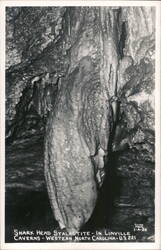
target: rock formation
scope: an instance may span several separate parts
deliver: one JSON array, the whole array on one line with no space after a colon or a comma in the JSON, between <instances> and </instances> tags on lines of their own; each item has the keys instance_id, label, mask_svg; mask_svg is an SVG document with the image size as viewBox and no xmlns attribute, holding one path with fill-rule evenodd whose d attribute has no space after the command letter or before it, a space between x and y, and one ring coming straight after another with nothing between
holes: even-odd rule
<instances>
[{"instance_id":1,"label":"rock formation","mask_svg":"<svg viewBox=\"0 0 161 250\"><path fill-rule=\"evenodd\" d=\"M146 163L154 164L154 91L155 13L155 8L151 7L46 7L42 8L34 7L16 8L7 8L7 47L6 70L6 137L12 141L16 138L21 136L21 128L25 122L23 117L33 110L39 118L40 122L36 131L41 131L45 126L45 144L44 159L46 183L53 213L61 228L68 230L78 231L88 221L94 210L98 196L106 174L111 151L118 152L125 148L130 149L129 153L131 158L139 159L140 163L135 167L132 161L128 164L132 171L131 173L121 162L117 169L121 176L128 175L136 171L136 184L140 177L144 177L143 168L151 180L154 176L153 169L146 168ZM32 122L26 128L31 132ZM124 160L124 152L119 159Z\"/></svg>"}]
</instances>

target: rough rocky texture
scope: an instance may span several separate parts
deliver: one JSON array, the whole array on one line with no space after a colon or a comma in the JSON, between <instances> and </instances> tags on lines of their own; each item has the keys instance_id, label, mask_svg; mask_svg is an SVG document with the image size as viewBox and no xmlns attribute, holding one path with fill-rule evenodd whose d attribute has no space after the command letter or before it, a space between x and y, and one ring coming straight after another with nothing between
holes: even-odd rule
<instances>
[{"instance_id":1,"label":"rough rocky texture","mask_svg":"<svg viewBox=\"0 0 161 250\"><path fill-rule=\"evenodd\" d=\"M63 58L62 53L62 41L60 41L60 35L62 24L62 16L64 12L64 8L55 7L37 8L28 7L16 8L9 8L8 6L6 13L6 37L7 41L6 56L6 120L7 131L11 126L14 131L14 124L16 113L16 104L24 106L20 98L23 100L28 88L35 90L35 95L31 98L34 103L36 103L35 108L39 115L44 116L50 108L48 104L51 95L52 95L59 77L59 74L63 72L63 67L65 63L62 65ZM41 95L39 90L41 87ZM11 132L8 136L12 136Z\"/></svg>"},{"instance_id":2,"label":"rough rocky texture","mask_svg":"<svg viewBox=\"0 0 161 250\"><path fill-rule=\"evenodd\" d=\"M46 122L45 167L48 190L55 217L60 222L60 226L65 226L69 229L79 229L90 217L95 206L99 189L105 177L106 165L109 173L114 171L120 181L119 192L113 194L115 211L109 222L105 216L105 223L110 225L117 229L119 223L125 223L128 230L128 219L132 223L144 223L149 229L147 236L153 234L154 206L154 125L154 57L155 43L154 36L155 32L154 25L155 9L151 7L83 7L59 8L55 7L41 8L23 8L7 8L7 51L6 74L6 135L9 141L13 141L17 138L43 133ZM107 188L103 199L106 200ZM122 217L123 213L122 206L126 215ZM117 216L118 224L114 221ZM115 160L111 160L113 153ZM111 180L115 180L112 173ZM81 184L82 191L79 189Z\"/></svg>"}]
</instances>

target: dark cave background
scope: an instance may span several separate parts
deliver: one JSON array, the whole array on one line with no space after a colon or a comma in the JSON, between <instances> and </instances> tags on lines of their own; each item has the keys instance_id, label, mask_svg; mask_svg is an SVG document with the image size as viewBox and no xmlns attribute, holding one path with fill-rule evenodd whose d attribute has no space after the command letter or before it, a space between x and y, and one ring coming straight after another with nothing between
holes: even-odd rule
<instances>
[{"instance_id":1,"label":"dark cave background","mask_svg":"<svg viewBox=\"0 0 161 250\"><path fill-rule=\"evenodd\" d=\"M36 229L47 230L52 230L58 226L53 217L49 202L44 178L43 161L45 124L51 110L59 88L59 83L66 73L69 67L74 67L69 59L69 54L76 63L80 60L79 56L71 53L73 46L77 51L81 46L85 46L82 39L85 29L88 33L88 25L91 21L95 23L98 7L6 7L6 159L5 180L6 184L5 207L5 231L6 242L13 242L13 230L32 230ZM154 26L155 9L148 7L117 7L120 13L118 22L122 23L120 30L119 50L120 58L124 63L119 70L119 77L118 94L120 102L120 108L115 131L112 142L110 156L108 163L108 174L100 194L97 206L90 220L82 230L100 230L106 228L112 231L130 231L134 235L134 224L143 224L147 232L135 232L138 241L154 241L154 200L155 172L154 145L155 141L154 124L154 54L155 46L154 35L155 31Z\"/></svg>"}]
</instances>

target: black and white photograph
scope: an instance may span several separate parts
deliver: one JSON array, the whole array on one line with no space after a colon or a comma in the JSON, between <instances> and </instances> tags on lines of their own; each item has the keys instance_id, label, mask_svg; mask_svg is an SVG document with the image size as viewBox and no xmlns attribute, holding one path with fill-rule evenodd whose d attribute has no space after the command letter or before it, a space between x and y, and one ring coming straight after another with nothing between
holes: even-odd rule
<instances>
[{"instance_id":1,"label":"black and white photograph","mask_svg":"<svg viewBox=\"0 0 161 250\"><path fill-rule=\"evenodd\" d=\"M4 190L4 249L10 249L7 245L21 244L30 243L48 245L55 249L56 243L68 247L69 243L72 249L76 249L74 243L93 245L93 243L105 244L108 250L109 244L118 243L119 247L125 243L141 243L158 244L154 249L160 249L157 236L160 231L156 216L156 203L159 198L156 193L160 193L160 184L156 187L156 179L160 175L157 157L159 146L160 133L156 132L156 124L159 126L156 110L160 83L156 75L156 70L159 63L156 58L160 51L156 49L158 28L156 24L158 9L157 4L131 4L122 4L118 1L114 4L94 4L90 2L84 5L71 3L67 4L45 4L27 5L16 1L5 6L5 39L4 79L3 86L5 99L4 103L5 115L4 134Z\"/></svg>"}]
</instances>

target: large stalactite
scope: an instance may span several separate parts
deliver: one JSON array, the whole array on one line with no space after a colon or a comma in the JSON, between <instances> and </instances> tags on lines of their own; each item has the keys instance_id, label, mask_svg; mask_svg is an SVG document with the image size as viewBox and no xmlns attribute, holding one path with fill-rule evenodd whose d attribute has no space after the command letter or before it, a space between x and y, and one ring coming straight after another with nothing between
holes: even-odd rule
<instances>
[{"instance_id":1,"label":"large stalactite","mask_svg":"<svg viewBox=\"0 0 161 250\"><path fill-rule=\"evenodd\" d=\"M70 230L79 230L88 220L91 216L96 204L98 190L97 186L102 186L103 178L105 173L104 166L104 156L108 154L109 139L112 128L113 119L110 104L110 98L116 97L117 73L119 61L118 46L118 38L117 21L119 10L108 8L99 9L85 8L83 14L84 22L77 31L81 36L80 40L76 41L74 45L70 50L70 66L64 81L62 80L60 88L53 111L50 115L46 131L45 168L46 181L51 202L56 219L60 222L60 227ZM70 21L72 23L72 17L69 15ZM71 24L70 28L72 33L73 28Z\"/></svg>"}]
</instances>

